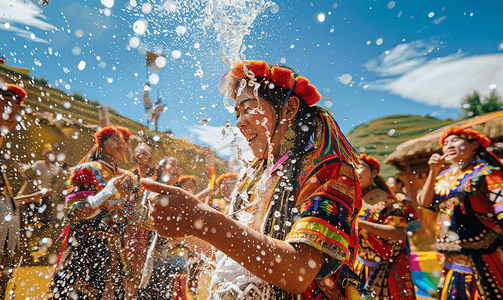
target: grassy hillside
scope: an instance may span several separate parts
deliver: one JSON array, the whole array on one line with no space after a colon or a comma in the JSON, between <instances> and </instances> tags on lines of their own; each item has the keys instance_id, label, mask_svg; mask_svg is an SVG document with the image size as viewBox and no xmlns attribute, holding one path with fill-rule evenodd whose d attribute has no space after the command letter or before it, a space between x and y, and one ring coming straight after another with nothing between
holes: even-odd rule
<instances>
[{"instance_id":1,"label":"grassy hillside","mask_svg":"<svg viewBox=\"0 0 503 300\"><path fill-rule=\"evenodd\" d=\"M52 145L57 152L66 152L69 165L75 165L87 153L94 143L95 126L99 125L98 102L93 100L86 99L80 96L74 97L58 89L48 86L44 79L38 79L11 69L4 65L0 65L0 80L21 85L29 94L24 104L28 109L22 122L10 135L6 137L2 152L8 153L9 158L6 162L7 167L12 168L13 187L15 191L20 184L17 175L19 166L40 159L43 148L48 144ZM120 125L128 128L133 134L150 143L154 150L153 162L159 161L163 156L170 155L180 160L184 168L184 173L197 176L200 180L199 187L206 187L208 176L202 160L203 152L202 147L187 142L164 133L157 133L140 123L124 117L109 107L109 114L112 125ZM225 161L217 158L216 173L220 174L226 171ZM120 167L128 168L132 167L133 163L127 163ZM17 145L7 150L9 145Z\"/></svg>"},{"instance_id":2,"label":"grassy hillside","mask_svg":"<svg viewBox=\"0 0 503 300\"><path fill-rule=\"evenodd\" d=\"M394 168L388 165L382 163L385 157L394 151L397 146L405 141L419 137L441 127L454 123L455 121L451 119L441 120L430 116L408 115L392 115L373 120L367 123L362 124L356 127L348 133L347 137L356 149L361 153L364 153L376 157L381 164L381 177L386 178L395 175L398 171Z\"/></svg>"}]
</instances>

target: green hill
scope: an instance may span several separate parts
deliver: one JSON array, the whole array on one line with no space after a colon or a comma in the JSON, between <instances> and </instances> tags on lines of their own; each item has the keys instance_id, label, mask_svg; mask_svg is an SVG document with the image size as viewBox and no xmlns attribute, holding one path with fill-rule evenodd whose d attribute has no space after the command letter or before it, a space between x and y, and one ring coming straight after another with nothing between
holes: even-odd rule
<instances>
[{"instance_id":1,"label":"green hill","mask_svg":"<svg viewBox=\"0 0 503 300\"><path fill-rule=\"evenodd\" d=\"M441 120L430 116L410 115L391 115L373 120L367 123L361 124L348 133L347 137L356 149L361 153L365 153L374 157L381 163L381 170L380 175L384 178L396 175L399 172L394 168L388 165L383 164L384 158L395 150L398 145L408 140L417 138L441 127L454 123L456 121L452 119Z\"/></svg>"},{"instance_id":2,"label":"green hill","mask_svg":"<svg viewBox=\"0 0 503 300\"><path fill-rule=\"evenodd\" d=\"M77 93L72 96L63 91L49 86L45 80L32 77L24 73L19 72L3 64L0 68L0 80L21 85L27 92L28 96L23 105L28 108L19 127L6 137L2 151L5 157L6 152L9 158L5 162L9 169L9 175L13 180L13 190L16 191L22 183L19 179L19 166L31 163L35 160L42 159L41 154L44 147L49 144L58 152L65 152L67 156L67 161L71 166L79 162L94 144L94 134L99 124L98 101L86 99ZM194 175L200 179L198 185L200 189L206 187L208 180L208 175L203 162L203 148L168 134L152 130L140 123L122 116L109 107L109 113L111 124L127 127L134 135L147 142L154 148L153 163L159 161L163 156L170 155L179 159L184 168L184 173L188 175ZM226 161L217 158L215 169L217 175L226 172ZM131 168L134 164L130 162L122 165L123 168ZM10 149L10 145L17 145Z\"/></svg>"}]
</instances>

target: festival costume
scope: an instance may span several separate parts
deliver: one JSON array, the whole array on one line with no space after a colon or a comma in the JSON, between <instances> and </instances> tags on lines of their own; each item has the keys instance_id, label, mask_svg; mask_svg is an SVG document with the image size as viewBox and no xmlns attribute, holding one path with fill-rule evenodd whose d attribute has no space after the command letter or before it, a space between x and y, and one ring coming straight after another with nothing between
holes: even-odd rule
<instances>
[{"instance_id":1,"label":"festival costume","mask_svg":"<svg viewBox=\"0 0 503 300\"><path fill-rule=\"evenodd\" d=\"M359 183L354 168L347 162L348 156L342 154L341 140L344 136L339 135L338 127L328 111L318 107L316 120L317 124L314 147L303 156L300 173L294 180L292 197L286 199L273 197L275 189L280 188L278 184L282 175L281 167L271 174L272 167L263 159L254 160L238 184L237 196L233 199L229 213L235 217L237 221L265 235L283 240L289 243L303 243L315 248L324 253L327 261L322 267L315 279L302 295L294 295L271 285L257 277L221 252L217 252L216 257L217 266L212 276L212 293L208 299L300 299L346 299L344 288L348 285L363 287L351 268L355 258L355 252L358 246L358 238L355 228L356 219L361 204Z\"/></svg>"},{"instance_id":2,"label":"festival costume","mask_svg":"<svg viewBox=\"0 0 503 300\"><path fill-rule=\"evenodd\" d=\"M373 233L360 229L359 231L360 245L358 249L358 255L354 265L355 271L367 285L370 291L375 294L375 299L383 300L392 299L405 299L409 300L416 299L411 274L409 268L409 261L407 240L401 241L393 240L382 238ZM406 198L401 199L393 195L389 190L385 191L374 185L364 192L363 198L364 202L360 215L362 219L373 223L393 226L397 228L406 228L411 221L418 218L415 210L411 202Z\"/></svg>"},{"instance_id":3,"label":"festival costume","mask_svg":"<svg viewBox=\"0 0 503 300\"><path fill-rule=\"evenodd\" d=\"M445 255L443 281L443 287L439 287L438 299L503 299L503 231L501 220L503 216L503 202L495 203L490 199L496 199L495 195L503 186L503 174L500 169L489 164L485 161L478 160L469 162L460 170L456 172L450 169L444 171L436 178L434 200L431 208L438 212L437 223L437 251Z\"/></svg>"},{"instance_id":4,"label":"festival costume","mask_svg":"<svg viewBox=\"0 0 503 300\"><path fill-rule=\"evenodd\" d=\"M100 299L104 297L108 299L125 299L126 288L123 281L129 282L134 286L138 285L141 278L141 269L145 260L141 256L145 254L135 248L141 242L132 237L135 230L131 228L133 221L131 217L138 209L138 200L135 192L139 185L139 179L130 172L124 171L134 182L127 199L122 198L117 194L108 200L109 205L103 206L99 214L89 220L75 221L71 219L63 234L65 240L62 251L70 238L71 252L64 261L57 260L61 267L57 269L50 286L49 299L72 299L75 295L80 299L86 297L86 299ZM81 164L76 167L68 183L70 192L66 198L68 216L75 209L86 204L87 197L97 194L104 189L108 181L120 174L106 170L103 161L94 161Z\"/></svg>"}]
</instances>

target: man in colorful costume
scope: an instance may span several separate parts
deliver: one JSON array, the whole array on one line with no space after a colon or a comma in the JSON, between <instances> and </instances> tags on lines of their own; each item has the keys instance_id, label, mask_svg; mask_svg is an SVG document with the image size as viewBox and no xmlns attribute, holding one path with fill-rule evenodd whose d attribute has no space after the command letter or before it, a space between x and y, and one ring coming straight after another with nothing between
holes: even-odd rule
<instances>
[{"instance_id":1,"label":"man in colorful costume","mask_svg":"<svg viewBox=\"0 0 503 300\"><path fill-rule=\"evenodd\" d=\"M200 205L198 200L181 190L143 179L142 184L148 189L161 194L153 203L155 224L161 235L172 236L193 235L211 244L218 249L210 299L347 299L359 299L363 286L351 269L358 243L356 228L357 215L361 205L360 188L354 167L359 161L358 155L343 135L329 112L323 108L314 106L321 98L315 87L305 78L282 66L269 67L264 61L242 61L233 66L223 90L236 100L235 108L238 127L248 141L256 160L251 163L238 185L236 197L232 201L228 217L208 206ZM190 212L179 218L171 218L180 211ZM160 204L167 199L170 204L164 207Z\"/></svg>"},{"instance_id":2,"label":"man in colorful costume","mask_svg":"<svg viewBox=\"0 0 503 300\"><path fill-rule=\"evenodd\" d=\"M438 212L436 227L436 243L437 251L445 255L444 269L438 288L438 299L503 299L503 231L502 227L503 211L503 177L501 161L486 149L491 143L490 139L474 130L457 127L449 127L443 133L439 140L444 155L436 153L431 156L429 162L430 170L425 184L419 197L420 205Z\"/></svg>"},{"instance_id":3,"label":"man in colorful costume","mask_svg":"<svg viewBox=\"0 0 503 300\"><path fill-rule=\"evenodd\" d=\"M375 299L383 300L392 299L405 299L409 300L416 299L411 274L409 268L408 247L407 243L406 230L407 224L418 217L411 201L397 198L378 174L380 170L380 163L371 156L362 153L360 157L362 162L358 171L362 189L363 208L360 213L359 229L360 243L357 259L355 263L355 270L366 283L370 291L375 294Z\"/></svg>"}]
</instances>

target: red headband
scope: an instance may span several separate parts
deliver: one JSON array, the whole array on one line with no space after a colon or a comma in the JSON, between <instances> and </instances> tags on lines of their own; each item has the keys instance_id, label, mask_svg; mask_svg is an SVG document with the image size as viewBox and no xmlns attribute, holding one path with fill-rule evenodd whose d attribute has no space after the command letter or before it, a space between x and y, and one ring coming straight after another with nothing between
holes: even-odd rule
<instances>
[{"instance_id":1,"label":"red headband","mask_svg":"<svg viewBox=\"0 0 503 300\"><path fill-rule=\"evenodd\" d=\"M229 172L224 174L220 176L219 176L215 183L218 186L220 186L221 182L226 179L235 177L237 179L239 175L237 173Z\"/></svg>"},{"instance_id":2,"label":"red headband","mask_svg":"<svg viewBox=\"0 0 503 300\"><path fill-rule=\"evenodd\" d=\"M115 128L121 133L125 141L128 142L131 135L132 135L128 129L124 127L120 126L116 126Z\"/></svg>"},{"instance_id":3,"label":"red headband","mask_svg":"<svg viewBox=\"0 0 503 300\"><path fill-rule=\"evenodd\" d=\"M115 135L121 136L121 132L116 129L117 128L111 127L105 127L95 134L96 143L101 149L102 145L103 139L111 135Z\"/></svg>"},{"instance_id":4,"label":"red headband","mask_svg":"<svg viewBox=\"0 0 503 300\"><path fill-rule=\"evenodd\" d=\"M199 182L198 181L196 177L191 175L183 175L185 176L181 176L178 178L178 182L181 183L183 183L188 181L191 180L195 183Z\"/></svg>"},{"instance_id":5,"label":"red headband","mask_svg":"<svg viewBox=\"0 0 503 300\"><path fill-rule=\"evenodd\" d=\"M377 174L379 174L380 170L380 165L378 161L373 157L365 154L361 154L360 157L360 159L369 165L375 170L377 171Z\"/></svg>"},{"instance_id":6,"label":"red headband","mask_svg":"<svg viewBox=\"0 0 503 300\"><path fill-rule=\"evenodd\" d=\"M7 85L8 89L9 90L13 91L16 95L17 101L18 99L20 103L23 103L27 96L27 92L22 88L17 85L12 84L3 82L3 84Z\"/></svg>"},{"instance_id":7,"label":"red headband","mask_svg":"<svg viewBox=\"0 0 503 300\"><path fill-rule=\"evenodd\" d=\"M451 135L457 135L461 137L462 138L469 140L477 140L478 143L485 148L489 146L491 143L491 141L487 136L483 135L479 135L477 131L470 129L466 129L458 126L454 126L448 128L443 132L441 138L440 136L439 142L440 146L443 146L443 143L446 138Z\"/></svg>"},{"instance_id":8,"label":"red headband","mask_svg":"<svg viewBox=\"0 0 503 300\"><path fill-rule=\"evenodd\" d=\"M308 79L302 76L294 77L293 71L287 68L276 66L269 68L268 64L264 61L250 60L252 61L241 61L235 64L227 77L227 84L232 98L235 99L236 95L235 87L238 81L244 78L247 78L251 80L256 77L262 77L280 87L286 90L291 90L303 100L311 107L321 100L321 96L315 86L310 84Z\"/></svg>"}]
</instances>

